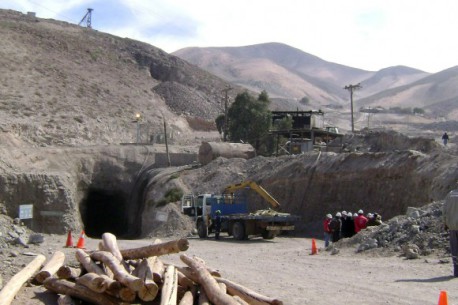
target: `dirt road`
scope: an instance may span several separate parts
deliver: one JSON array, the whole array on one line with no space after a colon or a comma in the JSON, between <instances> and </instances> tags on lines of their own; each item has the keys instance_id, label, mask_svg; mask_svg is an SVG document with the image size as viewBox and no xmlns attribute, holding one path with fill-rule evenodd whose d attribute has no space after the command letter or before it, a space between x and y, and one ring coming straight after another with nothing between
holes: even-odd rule
<instances>
[{"instance_id":1,"label":"dirt road","mask_svg":"<svg viewBox=\"0 0 458 305\"><path fill-rule=\"evenodd\" d=\"M395 304L400 305L437 304L441 289L448 292L449 304L458 304L458 294L455 290L458 280L450 276L451 268L450 257L445 265L436 257L425 257L415 260L407 260L402 257L378 257L366 254L356 254L354 249L341 249L340 254L334 255L322 250L316 255L310 255L312 242L309 238L280 237L270 241L256 238L248 241L239 242L224 236L222 240L216 241L211 239L203 240L196 238L189 239L191 248L185 253L203 258L209 266L219 269L224 277L237 282L263 294L283 300L285 305L369 304L376 305ZM41 287L24 287L12 305L22 305L55 304L55 296L44 291ZM54 236L52 240L48 238L47 257L53 250L61 250L66 237ZM137 240L133 241L119 241L121 249L148 245L152 240ZM164 261L182 265L177 254L162 257ZM87 249L96 249L99 240L87 239L86 244ZM70 259L75 249L64 249ZM317 240L318 249L323 246L323 241Z\"/></svg>"}]
</instances>

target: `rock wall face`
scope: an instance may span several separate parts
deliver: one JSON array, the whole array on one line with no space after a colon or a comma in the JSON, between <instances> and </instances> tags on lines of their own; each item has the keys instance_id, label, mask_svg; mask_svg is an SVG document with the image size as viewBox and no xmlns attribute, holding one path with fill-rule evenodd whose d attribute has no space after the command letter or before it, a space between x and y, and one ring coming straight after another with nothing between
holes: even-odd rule
<instances>
[{"instance_id":1,"label":"rock wall face","mask_svg":"<svg viewBox=\"0 0 458 305\"><path fill-rule=\"evenodd\" d=\"M84 229L89 236L97 237L107 231L126 237L140 236L142 228L142 214L144 210L144 190L148 184L149 177L141 174L155 168L168 167L170 161L170 166L179 166L195 162L198 156L194 153L170 153L168 159L165 153L157 149L140 146L103 146L99 147L75 148L51 148L25 150L17 149L4 150L2 155L6 161L0 164L0 201L4 205L8 216L15 218L19 216L19 205L33 204L33 218L30 222L31 229L38 232L64 234L70 230L78 232ZM160 198L154 198L157 202Z\"/></svg>"},{"instance_id":2,"label":"rock wall face","mask_svg":"<svg viewBox=\"0 0 458 305\"><path fill-rule=\"evenodd\" d=\"M311 152L303 155L274 158L257 157L249 160L220 158L193 172L184 173L181 178L186 185L196 193L207 192L217 193L222 191L225 186L247 180L254 180L268 191L280 202L282 211L302 216L302 225L321 231L321 221L327 213L334 214L338 211L350 211L354 213L361 209L367 212L377 212L387 219L405 213L408 207L418 207L435 200L441 200L452 189L457 187L458 171L455 167L457 156L452 154L434 152L428 155L417 151L407 151L377 152L327 153ZM268 207L253 191L249 196L251 210Z\"/></svg>"},{"instance_id":3,"label":"rock wall face","mask_svg":"<svg viewBox=\"0 0 458 305\"><path fill-rule=\"evenodd\" d=\"M75 201L74 190L71 186L71 181L65 177L58 175L38 173L25 173L21 174L9 174L0 176L0 200L5 203L8 215L15 218L19 216L19 205L33 205L33 219L30 220L31 228L36 231L46 233L65 233L65 231L77 227L79 218L77 206Z\"/></svg>"}]
</instances>

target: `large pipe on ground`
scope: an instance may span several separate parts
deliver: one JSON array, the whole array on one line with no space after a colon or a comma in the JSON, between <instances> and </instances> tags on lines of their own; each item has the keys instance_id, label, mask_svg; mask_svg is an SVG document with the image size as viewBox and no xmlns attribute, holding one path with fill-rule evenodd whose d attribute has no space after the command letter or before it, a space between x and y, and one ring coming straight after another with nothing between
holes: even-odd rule
<instances>
[{"instance_id":1,"label":"large pipe on ground","mask_svg":"<svg viewBox=\"0 0 458 305\"><path fill-rule=\"evenodd\" d=\"M201 164L205 165L209 163L219 157L230 158L239 158L248 159L252 158L256 156L255 150L253 146L249 144L238 143L216 142L202 142L202 143L199 149L198 159Z\"/></svg>"}]
</instances>

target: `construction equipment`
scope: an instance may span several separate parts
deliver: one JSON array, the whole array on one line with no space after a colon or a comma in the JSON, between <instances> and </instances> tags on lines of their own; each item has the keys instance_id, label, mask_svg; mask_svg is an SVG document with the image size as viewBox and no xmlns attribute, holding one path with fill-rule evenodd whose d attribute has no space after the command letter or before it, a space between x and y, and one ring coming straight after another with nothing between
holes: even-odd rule
<instances>
[{"instance_id":1,"label":"construction equipment","mask_svg":"<svg viewBox=\"0 0 458 305\"><path fill-rule=\"evenodd\" d=\"M273 197L263 188L259 185L253 181L248 180L246 181L238 184L234 184L229 186L225 188L223 194L227 194L231 193L232 194L236 191L248 187L254 190L255 191L263 198L275 209L280 207L280 205L277 200Z\"/></svg>"},{"instance_id":2,"label":"construction equipment","mask_svg":"<svg viewBox=\"0 0 458 305\"><path fill-rule=\"evenodd\" d=\"M260 210L249 213L248 206L243 196L238 196L237 191L248 187L254 190L264 198L273 207L277 209L280 205L277 200L270 195L266 190L252 181L247 181L226 187L223 193L218 195L214 194L201 194L199 195L187 194L182 197L182 213L192 217L195 221L198 234L200 238L205 238L210 234L214 232L214 222L216 211L220 210L221 224L221 232L224 232L238 240L242 240L246 239L251 235L260 235L265 239L272 239L283 231L289 231L294 230L294 223L299 220L299 216L294 216L288 213L281 213L271 209Z\"/></svg>"}]
</instances>

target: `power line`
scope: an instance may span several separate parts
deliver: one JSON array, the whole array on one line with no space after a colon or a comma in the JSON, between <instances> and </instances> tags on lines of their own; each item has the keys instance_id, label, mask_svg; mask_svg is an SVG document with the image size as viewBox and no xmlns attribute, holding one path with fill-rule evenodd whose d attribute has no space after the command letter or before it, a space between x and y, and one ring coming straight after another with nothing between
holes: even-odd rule
<instances>
[{"instance_id":1,"label":"power line","mask_svg":"<svg viewBox=\"0 0 458 305\"><path fill-rule=\"evenodd\" d=\"M70 21L73 19L69 17L61 14L61 13L54 11L40 4L30 0L27 0L31 3L46 10L55 14L56 16L63 17L64 20Z\"/></svg>"}]
</instances>

